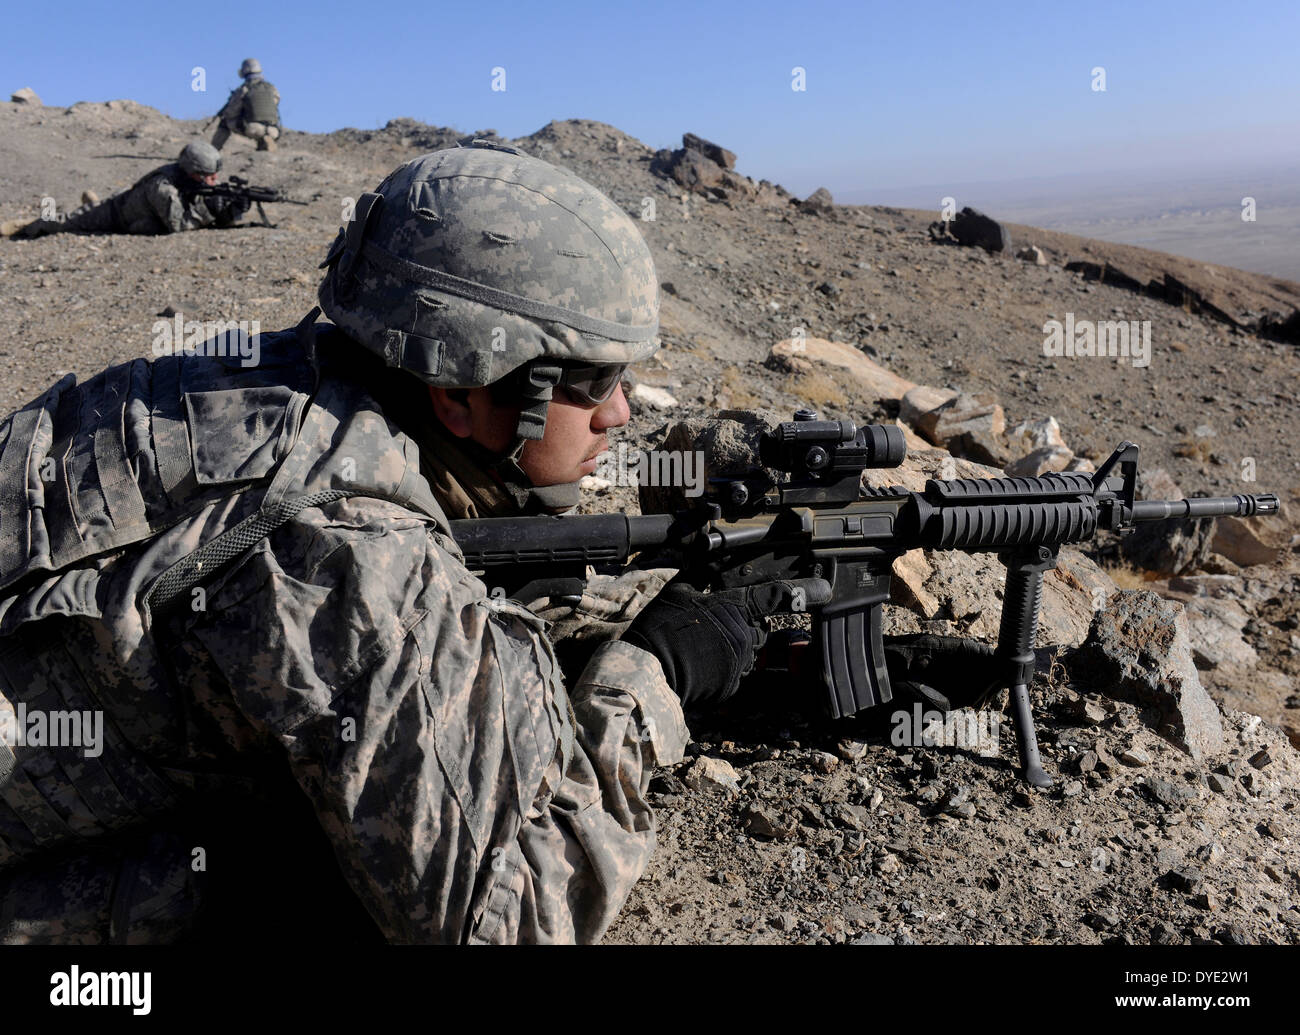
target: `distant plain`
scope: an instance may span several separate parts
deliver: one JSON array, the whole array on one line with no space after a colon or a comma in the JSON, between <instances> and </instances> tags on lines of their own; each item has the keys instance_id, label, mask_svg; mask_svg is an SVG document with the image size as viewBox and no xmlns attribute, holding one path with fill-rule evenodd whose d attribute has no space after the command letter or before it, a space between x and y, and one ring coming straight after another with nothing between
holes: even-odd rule
<instances>
[{"instance_id":1,"label":"distant plain","mask_svg":"<svg viewBox=\"0 0 1300 1035\"><path fill-rule=\"evenodd\" d=\"M1005 221L1041 227L1117 243L1131 244L1300 282L1300 164L1194 173L1077 174L1000 183L980 183L858 190L835 196L837 201L939 209L945 195L953 198L958 208L969 205ZM1255 200L1255 220L1242 220L1244 197Z\"/></svg>"}]
</instances>

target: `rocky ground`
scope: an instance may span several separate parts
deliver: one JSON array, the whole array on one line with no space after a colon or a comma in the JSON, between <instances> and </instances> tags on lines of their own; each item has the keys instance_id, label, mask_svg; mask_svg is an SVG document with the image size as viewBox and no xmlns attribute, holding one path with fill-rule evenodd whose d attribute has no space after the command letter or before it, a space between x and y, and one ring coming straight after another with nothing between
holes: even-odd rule
<instances>
[{"instance_id":1,"label":"rocky ground","mask_svg":"<svg viewBox=\"0 0 1300 1035\"><path fill-rule=\"evenodd\" d=\"M1289 514L1259 530L1186 528L1180 540L1142 554L1067 551L1049 587L1040 641L1051 646L1033 691L1045 761L1058 778L1050 792L1029 790L1013 776L1014 738L1006 726L996 749L894 746L879 717L838 726L818 718L816 697L788 684L755 687L738 707L693 721L688 760L656 777L661 849L608 938L614 942L695 941L1097 942L1300 942L1300 864L1295 855L1300 758L1287 738L1300 739L1296 526ZM708 168L673 178L681 162L599 122L555 122L514 143L530 153L573 168L637 217L656 258L663 289L662 352L640 371L626 442L646 447L672 418L703 409L814 406L826 417L906 421L914 454L896 480L988 472L973 462L1034 465L1098 464L1122 438L1141 445L1147 495L1276 491L1287 502L1300 492L1295 346L1273 331L1300 303L1298 284L1033 228L1009 226L1014 246L1037 245L1043 264L930 239L931 212L796 203L779 188ZM268 209L277 224L152 238L62 236L0 243L0 279L9 321L0 349L0 413L20 406L69 369L84 377L108 364L150 354L153 323L168 310L196 319L258 320L265 331L293 324L313 305L319 264L352 199L405 159L473 135L397 119L383 130L284 135L279 152L259 154L238 138L227 145L225 170L312 202ZM198 128L127 100L56 108L0 103L0 221L33 219L44 195L72 208L87 187L106 197L171 157ZM934 629L994 636L1000 579L988 560L917 555L898 568L890 631ZM1161 628L1182 631L1151 677L1175 713L1110 675L1081 647L1098 617L1136 607L1134 589L1152 589L1168 602ZM1150 321L1151 361L1044 355L1046 323L1073 319ZM631 505L635 491L616 485L593 492L591 510ZM1224 709L1217 742L1194 693L1193 681ZM1174 744L1180 723L1196 725L1207 745L1194 756ZM1155 297L1137 287L1171 278L1187 290ZM1144 626L1112 650L1141 658Z\"/></svg>"}]
</instances>

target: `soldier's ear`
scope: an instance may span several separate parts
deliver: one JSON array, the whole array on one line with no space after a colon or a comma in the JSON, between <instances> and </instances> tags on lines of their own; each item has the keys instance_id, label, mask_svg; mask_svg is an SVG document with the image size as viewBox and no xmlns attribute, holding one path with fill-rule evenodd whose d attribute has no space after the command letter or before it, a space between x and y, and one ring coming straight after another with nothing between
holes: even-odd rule
<instances>
[{"instance_id":1,"label":"soldier's ear","mask_svg":"<svg viewBox=\"0 0 1300 1035\"><path fill-rule=\"evenodd\" d=\"M457 437L466 438L472 434L473 424L468 389L451 389L429 385L429 392L435 415L447 430Z\"/></svg>"}]
</instances>

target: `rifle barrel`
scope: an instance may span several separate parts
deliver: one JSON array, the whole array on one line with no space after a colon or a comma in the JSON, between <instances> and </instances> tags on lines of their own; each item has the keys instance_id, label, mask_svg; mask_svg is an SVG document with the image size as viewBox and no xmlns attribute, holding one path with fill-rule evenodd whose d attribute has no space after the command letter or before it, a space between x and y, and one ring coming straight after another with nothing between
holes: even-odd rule
<instances>
[{"instance_id":1,"label":"rifle barrel","mask_svg":"<svg viewBox=\"0 0 1300 1035\"><path fill-rule=\"evenodd\" d=\"M1280 505L1279 498L1274 494L1249 495L1239 494L1230 497L1195 498L1178 500L1144 500L1134 502L1132 519L1136 522L1158 521L1179 517L1196 518L1226 516L1247 516L1278 513Z\"/></svg>"}]
</instances>

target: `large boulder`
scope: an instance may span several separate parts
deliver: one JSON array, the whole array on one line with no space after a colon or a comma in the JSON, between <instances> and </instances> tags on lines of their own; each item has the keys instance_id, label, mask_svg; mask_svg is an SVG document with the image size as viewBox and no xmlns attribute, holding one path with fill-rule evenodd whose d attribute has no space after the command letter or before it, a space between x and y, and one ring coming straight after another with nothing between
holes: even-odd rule
<instances>
[{"instance_id":1,"label":"large boulder","mask_svg":"<svg viewBox=\"0 0 1300 1035\"><path fill-rule=\"evenodd\" d=\"M959 393L955 389L939 388L927 385L918 385L905 393L900 403L899 420L916 429L920 419L956 397Z\"/></svg>"},{"instance_id":2,"label":"large boulder","mask_svg":"<svg viewBox=\"0 0 1300 1035\"><path fill-rule=\"evenodd\" d=\"M1283 551L1289 548L1292 535L1292 525L1280 514L1255 516L1248 519L1233 517L1220 518L1214 523L1213 550L1239 565L1274 564Z\"/></svg>"},{"instance_id":3,"label":"large boulder","mask_svg":"<svg viewBox=\"0 0 1300 1035\"><path fill-rule=\"evenodd\" d=\"M687 190L696 193L706 193L712 188L721 188L725 169L701 152L690 148L673 151L659 151L651 162L651 171L671 179Z\"/></svg>"},{"instance_id":4,"label":"large boulder","mask_svg":"<svg viewBox=\"0 0 1300 1035\"><path fill-rule=\"evenodd\" d=\"M1242 671L1254 668L1258 661L1257 651L1243 638L1243 631L1250 617L1237 601L1207 596L1197 596L1186 602L1185 611L1194 660L1198 668L1203 671L1215 669Z\"/></svg>"},{"instance_id":5,"label":"large boulder","mask_svg":"<svg viewBox=\"0 0 1300 1035\"><path fill-rule=\"evenodd\" d=\"M1006 465L1004 470L1009 477L1036 477L1049 473L1065 471L1074 459L1074 454L1069 448L1062 445L1038 447L1026 455Z\"/></svg>"},{"instance_id":6,"label":"large boulder","mask_svg":"<svg viewBox=\"0 0 1300 1035\"><path fill-rule=\"evenodd\" d=\"M734 168L736 160L735 154L710 141L704 139L692 133L684 133L682 139L683 148L687 150L693 150L700 153L727 171Z\"/></svg>"},{"instance_id":7,"label":"large boulder","mask_svg":"<svg viewBox=\"0 0 1300 1035\"><path fill-rule=\"evenodd\" d=\"M1011 446L1022 451L1026 454L1036 449L1066 446L1059 423L1053 415L1043 418L1024 421L1008 430L1008 438Z\"/></svg>"},{"instance_id":8,"label":"large boulder","mask_svg":"<svg viewBox=\"0 0 1300 1035\"><path fill-rule=\"evenodd\" d=\"M797 339L786 339L773 346L769 352L767 365L772 368L797 373L807 373L821 366L836 368L835 375L852 382L856 393L870 399L900 400L916 384L889 371L873 361L852 345L813 337Z\"/></svg>"},{"instance_id":9,"label":"large boulder","mask_svg":"<svg viewBox=\"0 0 1300 1035\"><path fill-rule=\"evenodd\" d=\"M834 210L834 204L832 195L825 187L819 187L800 203L800 210L816 214L831 214Z\"/></svg>"},{"instance_id":10,"label":"large boulder","mask_svg":"<svg viewBox=\"0 0 1300 1035\"><path fill-rule=\"evenodd\" d=\"M712 199L723 200L736 196L763 204L773 204L785 200L787 196L782 188L763 181L757 184L751 179L735 172L733 168L736 157L732 152L693 134L683 134L684 147L676 150L663 149L657 152L650 163L650 172L672 180L686 190Z\"/></svg>"},{"instance_id":11,"label":"large boulder","mask_svg":"<svg viewBox=\"0 0 1300 1035\"><path fill-rule=\"evenodd\" d=\"M964 207L950 223L949 232L962 245L980 247L991 253L1012 251L1011 235L1001 223L982 213L969 207Z\"/></svg>"},{"instance_id":12,"label":"large boulder","mask_svg":"<svg viewBox=\"0 0 1300 1035\"><path fill-rule=\"evenodd\" d=\"M1224 748L1220 711L1204 689L1197 672L1184 607L1147 590L1126 590L1117 592L1105 608L1097 613L1084 643L1066 659L1066 666L1076 684L1121 700L1131 701L1145 709L1144 721L1198 762L1213 756Z\"/></svg>"},{"instance_id":13,"label":"large boulder","mask_svg":"<svg viewBox=\"0 0 1300 1035\"><path fill-rule=\"evenodd\" d=\"M1002 408L991 394L972 395L961 391L932 410L917 417L913 425L924 438L958 456L1001 469L1010 459L1010 453L1004 437L1006 428L1005 415Z\"/></svg>"},{"instance_id":14,"label":"large boulder","mask_svg":"<svg viewBox=\"0 0 1300 1035\"><path fill-rule=\"evenodd\" d=\"M42 106L42 101L32 88L28 87L24 87L16 91L12 94L10 99L12 103L23 104L35 106Z\"/></svg>"}]
</instances>

